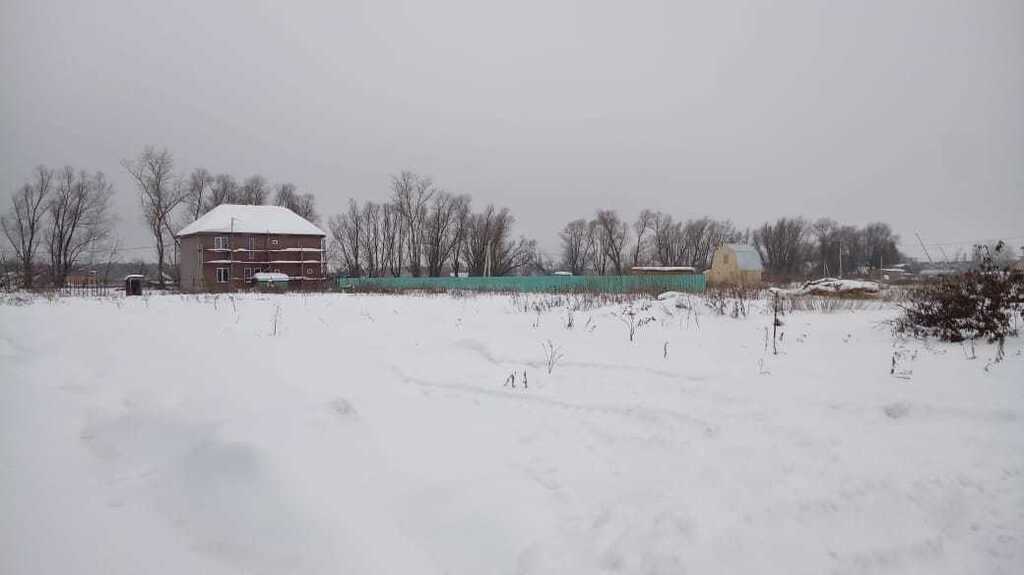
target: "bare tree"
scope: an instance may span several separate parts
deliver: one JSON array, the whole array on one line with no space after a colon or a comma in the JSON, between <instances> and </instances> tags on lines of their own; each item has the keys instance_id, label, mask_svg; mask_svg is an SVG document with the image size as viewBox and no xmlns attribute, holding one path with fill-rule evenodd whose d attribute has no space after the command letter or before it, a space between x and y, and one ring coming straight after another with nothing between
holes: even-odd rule
<instances>
[{"instance_id":1,"label":"bare tree","mask_svg":"<svg viewBox=\"0 0 1024 575\"><path fill-rule=\"evenodd\" d=\"M461 272L461 264L464 251L469 224L472 216L471 207L471 198L467 195L463 195L459 204L455 218L451 253L449 256L451 261L450 266L453 272L457 277Z\"/></svg>"},{"instance_id":2,"label":"bare tree","mask_svg":"<svg viewBox=\"0 0 1024 575\"><path fill-rule=\"evenodd\" d=\"M522 275L523 270L528 270L535 266L539 252L536 241L520 236L516 241L509 237L494 244L495 255L492 259L492 275L499 276L518 274Z\"/></svg>"},{"instance_id":3,"label":"bare tree","mask_svg":"<svg viewBox=\"0 0 1024 575\"><path fill-rule=\"evenodd\" d=\"M362 262L368 258L364 221L358 204L354 199L350 199L348 211L330 218L329 227L333 239L339 250L342 265L346 268L346 273L351 277L359 277L363 275Z\"/></svg>"},{"instance_id":4,"label":"bare tree","mask_svg":"<svg viewBox=\"0 0 1024 575\"><path fill-rule=\"evenodd\" d=\"M209 196L203 208L203 213L207 212L220 205L225 204L234 204L239 202L239 187L235 179L230 174L219 174L214 179L211 186Z\"/></svg>"},{"instance_id":5,"label":"bare tree","mask_svg":"<svg viewBox=\"0 0 1024 575\"><path fill-rule=\"evenodd\" d=\"M299 196L297 201L294 205L289 207L293 211L302 217L313 223L319 223L320 217L316 210L315 196L311 193L304 193Z\"/></svg>"},{"instance_id":6,"label":"bare tree","mask_svg":"<svg viewBox=\"0 0 1024 575\"><path fill-rule=\"evenodd\" d=\"M239 203L247 205L262 205L266 203L270 194L270 189L265 178L259 175L253 175L246 179L239 188L238 193Z\"/></svg>"},{"instance_id":7,"label":"bare tree","mask_svg":"<svg viewBox=\"0 0 1024 575\"><path fill-rule=\"evenodd\" d=\"M529 265L536 252L536 242L521 237L517 240L512 240L511 231L514 219L507 208L498 210L489 204L482 213L471 216L467 229L465 256L468 274L476 276L500 276L509 275Z\"/></svg>"},{"instance_id":8,"label":"bare tree","mask_svg":"<svg viewBox=\"0 0 1024 575\"><path fill-rule=\"evenodd\" d=\"M55 190L48 203L46 241L50 258L50 270L53 286L63 286L68 274L87 250L108 239L111 231L111 223L108 213L109 202L112 195L112 188L102 173L90 175L83 171L77 173L70 167L65 167L58 175Z\"/></svg>"},{"instance_id":9,"label":"bare tree","mask_svg":"<svg viewBox=\"0 0 1024 575\"><path fill-rule=\"evenodd\" d=\"M414 276L422 275L423 259L422 255L423 247L424 225L427 215L428 203L436 193L431 180L408 171L403 171L397 176L392 177L393 202L399 211L403 222L405 245L408 256L409 271Z\"/></svg>"},{"instance_id":10,"label":"bare tree","mask_svg":"<svg viewBox=\"0 0 1024 575\"><path fill-rule=\"evenodd\" d=\"M647 232L652 230L655 222L656 214L650 210L644 208L633 225L634 232L636 236L632 260L632 266L637 266L641 264L641 259L645 246L644 242Z\"/></svg>"},{"instance_id":11,"label":"bare tree","mask_svg":"<svg viewBox=\"0 0 1024 575\"><path fill-rule=\"evenodd\" d=\"M182 185L174 174L174 161L172 155L165 149L158 151L152 147L147 147L135 161L123 160L122 165L134 178L140 191L140 198L144 219L156 243L158 282L161 288L165 288L164 271L168 239L172 239L171 224L174 211L188 199L188 188Z\"/></svg>"},{"instance_id":12,"label":"bare tree","mask_svg":"<svg viewBox=\"0 0 1024 575\"><path fill-rule=\"evenodd\" d=\"M874 222L865 226L862 231L863 243L865 250L863 265L872 268L880 268L897 263L903 258L898 249L899 236L894 233L888 224L880 222Z\"/></svg>"},{"instance_id":13,"label":"bare tree","mask_svg":"<svg viewBox=\"0 0 1024 575\"><path fill-rule=\"evenodd\" d=\"M714 220L708 217L702 218L688 220L681 230L681 263L701 269L707 269L710 265L715 249L723 243L738 241L740 234L729 220Z\"/></svg>"},{"instance_id":14,"label":"bare tree","mask_svg":"<svg viewBox=\"0 0 1024 575\"><path fill-rule=\"evenodd\" d=\"M288 207L295 204L297 201L298 194L296 186L290 183L282 183L275 187L274 204L275 205L283 207Z\"/></svg>"},{"instance_id":15,"label":"bare tree","mask_svg":"<svg viewBox=\"0 0 1024 575\"><path fill-rule=\"evenodd\" d=\"M15 265L13 258L13 250L7 246L0 244L0 289L10 289L14 286L11 285L11 273Z\"/></svg>"},{"instance_id":16,"label":"bare tree","mask_svg":"<svg viewBox=\"0 0 1024 575\"><path fill-rule=\"evenodd\" d=\"M395 277L399 277L403 271L404 241L402 219L399 209L389 201L381 206L381 228L382 248L384 255L384 266L389 274Z\"/></svg>"},{"instance_id":17,"label":"bare tree","mask_svg":"<svg viewBox=\"0 0 1024 575\"><path fill-rule=\"evenodd\" d=\"M903 256L898 249L899 237L893 233L891 228L888 224L877 222L869 224L860 229L853 226L843 226L831 219L821 218L809 226L809 233L813 238L812 253L807 256L813 259L815 268L820 268L821 275L842 275L844 270L848 272L862 267L879 268L902 262Z\"/></svg>"},{"instance_id":18,"label":"bare tree","mask_svg":"<svg viewBox=\"0 0 1024 575\"><path fill-rule=\"evenodd\" d=\"M778 218L775 223L765 223L754 232L754 243L764 261L768 272L774 275L788 275L797 274L801 272L810 249L805 240L808 227L805 221L801 218Z\"/></svg>"},{"instance_id":19,"label":"bare tree","mask_svg":"<svg viewBox=\"0 0 1024 575\"><path fill-rule=\"evenodd\" d=\"M499 216L493 205L488 205L483 212L471 216L467 230L466 241L464 245L464 257L469 275L476 276L486 276L491 275L490 270L490 244L493 240L495 221Z\"/></svg>"},{"instance_id":20,"label":"bare tree","mask_svg":"<svg viewBox=\"0 0 1024 575\"><path fill-rule=\"evenodd\" d=\"M195 221L207 211L207 202L214 182L214 178L206 168L197 168L190 174L187 185L188 186L187 215L190 221Z\"/></svg>"},{"instance_id":21,"label":"bare tree","mask_svg":"<svg viewBox=\"0 0 1024 575\"><path fill-rule=\"evenodd\" d=\"M370 277L378 277L383 275L382 268L384 259L381 223L381 206L373 202L366 202L361 209L359 216L362 222L365 250L365 274Z\"/></svg>"},{"instance_id":22,"label":"bare tree","mask_svg":"<svg viewBox=\"0 0 1024 575\"><path fill-rule=\"evenodd\" d=\"M299 194L295 185L290 183L285 183L277 186L274 199L274 204L278 206L287 208L304 218L314 223L318 223L320 219L315 207L315 196L311 193Z\"/></svg>"},{"instance_id":23,"label":"bare tree","mask_svg":"<svg viewBox=\"0 0 1024 575\"><path fill-rule=\"evenodd\" d=\"M836 221L829 218L819 218L810 227L810 234L814 239L816 255L816 265L820 263L820 272L823 277L830 275L833 271L838 270L839 240L839 225Z\"/></svg>"},{"instance_id":24,"label":"bare tree","mask_svg":"<svg viewBox=\"0 0 1024 575\"><path fill-rule=\"evenodd\" d=\"M9 213L0 219L0 226L13 249L21 269L23 286L28 289L33 288L34 263L43 235L43 219L48 207L48 201L54 177L53 171L43 166L38 166L35 171L32 180L21 187L12 197L12 207Z\"/></svg>"},{"instance_id":25,"label":"bare tree","mask_svg":"<svg viewBox=\"0 0 1024 575\"><path fill-rule=\"evenodd\" d=\"M683 248L683 233L681 223L675 221L670 214L659 212L654 215L652 240L654 252L654 259L660 266L670 266L681 265Z\"/></svg>"},{"instance_id":26,"label":"bare tree","mask_svg":"<svg viewBox=\"0 0 1024 575\"><path fill-rule=\"evenodd\" d=\"M562 266L574 275L584 275L589 267L593 247L590 241L588 223L582 219L577 219L568 223L559 234L561 245Z\"/></svg>"},{"instance_id":27,"label":"bare tree","mask_svg":"<svg viewBox=\"0 0 1024 575\"><path fill-rule=\"evenodd\" d=\"M607 272L608 258L606 251L606 244L601 241L601 233L597 220L589 220L587 230L587 248L590 255L590 262L592 271L598 275L605 275Z\"/></svg>"},{"instance_id":28,"label":"bare tree","mask_svg":"<svg viewBox=\"0 0 1024 575\"><path fill-rule=\"evenodd\" d=\"M464 196L453 196L442 191L437 191L434 196L425 218L423 229L423 247L428 276L435 277L440 276L444 266L451 256L459 242L458 229L460 222L460 217L464 206L468 205L468 198Z\"/></svg>"},{"instance_id":29,"label":"bare tree","mask_svg":"<svg viewBox=\"0 0 1024 575\"><path fill-rule=\"evenodd\" d=\"M598 210L595 220L598 240L602 254L612 266L615 275L622 275L623 269L625 247L629 233L629 225L621 219L615 210Z\"/></svg>"},{"instance_id":30,"label":"bare tree","mask_svg":"<svg viewBox=\"0 0 1024 575\"><path fill-rule=\"evenodd\" d=\"M520 272L523 275L540 275L545 276L550 275L559 270L559 263L553 258L549 256L538 247L536 241L528 240L528 246L532 249L532 253L526 256L527 261Z\"/></svg>"}]
</instances>

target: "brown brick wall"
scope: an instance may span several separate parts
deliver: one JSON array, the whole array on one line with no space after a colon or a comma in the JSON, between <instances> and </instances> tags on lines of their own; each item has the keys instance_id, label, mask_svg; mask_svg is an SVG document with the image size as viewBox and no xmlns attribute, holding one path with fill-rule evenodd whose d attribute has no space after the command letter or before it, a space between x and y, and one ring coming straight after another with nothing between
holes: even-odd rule
<instances>
[{"instance_id":1,"label":"brown brick wall","mask_svg":"<svg viewBox=\"0 0 1024 575\"><path fill-rule=\"evenodd\" d=\"M197 234L182 239L181 276L183 280L182 289L189 291L232 291L252 286L244 280L245 269L250 268L255 272L267 272L278 271L292 278L289 288L302 288L317 287L323 283L317 280L300 280L296 278L322 276L321 263L325 255L322 251L299 252L297 248L323 250L323 237L270 234L225 234ZM218 281L218 268L227 268L231 280L223 283ZM232 262L219 263L224 260Z\"/></svg>"}]
</instances>

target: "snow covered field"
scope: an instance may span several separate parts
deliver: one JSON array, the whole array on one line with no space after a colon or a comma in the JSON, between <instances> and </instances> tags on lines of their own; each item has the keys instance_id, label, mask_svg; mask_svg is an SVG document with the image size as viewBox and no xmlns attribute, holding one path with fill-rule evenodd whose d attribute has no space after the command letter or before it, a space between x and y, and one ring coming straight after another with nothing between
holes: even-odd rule
<instances>
[{"instance_id":1,"label":"snow covered field","mask_svg":"<svg viewBox=\"0 0 1024 575\"><path fill-rule=\"evenodd\" d=\"M1024 562L1024 341L1011 339L1004 362L990 365L995 349L979 344L972 360L963 346L894 340L882 322L895 314L893 309L787 315L778 356L764 352L769 317L757 308L746 318L716 316L699 303L699 321L671 301L650 303L636 318L653 317L630 343L620 304L575 312L571 329L565 307L532 311L529 306L548 298L289 295L37 300L26 305L0 305L0 573L785 573L1022 573ZM560 347L565 357L547 374L543 341ZM514 371L517 386L503 385Z\"/></svg>"}]
</instances>

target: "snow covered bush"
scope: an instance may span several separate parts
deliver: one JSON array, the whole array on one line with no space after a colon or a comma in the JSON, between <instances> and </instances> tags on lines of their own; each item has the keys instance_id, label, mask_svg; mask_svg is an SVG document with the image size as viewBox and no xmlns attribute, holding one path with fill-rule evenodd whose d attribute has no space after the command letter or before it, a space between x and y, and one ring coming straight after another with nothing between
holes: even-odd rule
<instances>
[{"instance_id":1,"label":"snow covered bush","mask_svg":"<svg viewBox=\"0 0 1024 575\"><path fill-rule=\"evenodd\" d=\"M766 292L759 289L742 286L726 286L707 289L701 296L706 306L719 316L728 315L735 319L748 316L750 303L763 298Z\"/></svg>"},{"instance_id":2,"label":"snow covered bush","mask_svg":"<svg viewBox=\"0 0 1024 575\"><path fill-rule=\"evenodd\" d=\"M545 357L545 366L549 375L551 374L554 368L563 357L562 348L554 343L549 339L541 344ZM524 380L525 378L525 371L524 373Z\"/></svg>"},{"instance_id":3,"label":"snow covered bush","mask_svg":"<svg viewBox=\"0 0 1024 575\"><path fill-rule=\"evenodd\" d=\"M955 342L983 338L990 342L1003 342L1006 336L1018 334L1017 324L1024 309L1024 276L1021 272L997 268L994 257L1002 249L998 245L993 254L985 257L980 269L957 276L947 277L910 292L905 303L901 304L902 314L894 323L895 333L937 337L945 341Z\"/></svg>"},{"instance_id":4,"label":"snow covered bush","mask_svg":"<svg viewBox=\"0 0 1024 575\"><path fill-rule=\"evenodd\" d=\"M631 304L624 307L619 318L627 327L629 341L633 343L637 331L650 323L655 321L655 317L649 313L652 305L648 302L643 302L637 305Z\"/></svg>"}]
</instances>

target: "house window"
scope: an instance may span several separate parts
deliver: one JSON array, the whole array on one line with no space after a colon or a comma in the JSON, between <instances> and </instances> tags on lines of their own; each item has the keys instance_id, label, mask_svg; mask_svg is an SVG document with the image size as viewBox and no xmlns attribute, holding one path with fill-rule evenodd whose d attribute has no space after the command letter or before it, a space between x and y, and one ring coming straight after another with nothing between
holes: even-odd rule
<instances>
[{"instance_id":1,"label":"house window","mask_svg":"<svg viewBox=\"0 0 1024 575\"><path fill-rule=\"evenodd\" d=\"M230 275L229 274L229 268L224 267L220 267L216 269L217 277L217 283L228 283Z\"/></svg>"},{"instance_id":2,"label":"house window","mask_svg":"<svg viewBox=\"0 0 1024 575\"><path fill-rule=\"evenodd\" d=\"M243 268L243 276L245 281L247 282L251 280L254 272L253 268Z\"/></svg>"},{"instance_id":3,"label":"house window","mask_svg":"<svg viewBox=\"0 0 1024 575\"><path fill-rule=\"evenodd\" d=\"M228 249L228 238L225 236L218 236L214 238L214 249L221 250Z\"/></svg>"},{"instance_id":4,"label":"house window","mask_svg":"<svg viewBox=\"0 0 1024 575\"><path fill-rule=\"evenodd\" d=\"M279 243L278 239L272 239L271 241L272 245L277 246L279 245Z\"/></svg>"},{"instance_id":5,"label":"house window","mask_svg":"<svg viewBox=\"0 0 1024 575\"><path fill-rule=\"evenodd\" d=\"M254 260L255 244L255 237L251 236L248 239L248 258L250 261Z\"/></svg>"},{"instance_id":6,"label":"house window","mask_svg":"<svg viewBox=\"0 0 1024 575\"><path fill-rule=\"evenodd\" d=\"M311 268L307 268L306 271L306 275L308 276L312 276L313 272L313 269Z\"/></svg>"}]
</instances>

